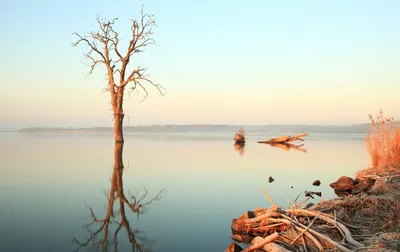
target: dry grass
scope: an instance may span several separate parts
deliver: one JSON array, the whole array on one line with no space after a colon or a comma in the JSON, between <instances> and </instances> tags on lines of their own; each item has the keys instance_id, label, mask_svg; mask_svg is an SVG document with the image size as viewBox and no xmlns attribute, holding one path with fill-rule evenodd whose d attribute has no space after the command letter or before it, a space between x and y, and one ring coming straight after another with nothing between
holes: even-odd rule
<instances>
[{"instance_id":1,"label":"dry grass","mask_svg":"<svg viewBox=\"0 0 400 252\"><path fill-rule=\"evenodd\" d=\"M371 122L371 129L370 133L366 136L365 141L367 149L371 159L372 165L374 169L376 174L383 174L387 175L390 171L391 174L400 172L400 123L395 121L393 117L388 118L383 115L383 111L381 109L379 113L374 120L373 115L369 115Z\"/></svg>"},{"instance_id":2,"label":"dry grass","mask_svg":"<svg viewBox=\"0 0 400 252\"><path fill-rule=\"evenodd\" d=\"M391 194L375 196L363 194L361 195L353 195L340 199L321 201L313 209L322 211L327 210L331 212L336 211L337 217L342 220L353 225L367 227L367 234L373 234L379 232L400 232L400 213L398 209L400 209L400 202L397 200L396 195Z\"/></svg>"}]
</instances>

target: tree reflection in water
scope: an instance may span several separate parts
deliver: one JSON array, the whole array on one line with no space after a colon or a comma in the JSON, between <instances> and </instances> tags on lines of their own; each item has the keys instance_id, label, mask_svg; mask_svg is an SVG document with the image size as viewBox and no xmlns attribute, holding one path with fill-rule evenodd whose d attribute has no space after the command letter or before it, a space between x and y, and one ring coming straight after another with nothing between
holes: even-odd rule
<instances>
[{"instance_id":1,"label":"tree reflection in water","mask_svg":"<svg viewBox=\"0 0 400 252\"><path fill-rule=\"evenodd\" d=\"M146 208L152 203L161 199L165 191L165 190L159 191L157 195L149 200L146 200L147 194L147 190L146 189L141 197L130 195L127 197L124 192L123 185L123 178L122 178L124 166L122 157L123 149L123 143L115 143L114 154L114 168L111 181L110 191L108 197L108 205L107 212L104 218L100 219L96 216L92 208L88 207L90 211L91 222L85 225L85 227L89 233L88 237L85 242L78 241L75 237L73 241L78 245L77 251L91 244L97 249L95 250L108 251L113 247L114 252L118 250L118 233L124 228L126 232L133 251L145 251L144 247L148 242L146 238L142 236L139 236L140 231L131 226L126 215L126 211L127 209L137 214L137 216L145 212ZM110 231L112 224L116 224L116 228L111 238L109 236ZM114 203L118 198L118 210L114 211ZM120 221L116 220L119 215Z\"/></svg>"}]
</instances>

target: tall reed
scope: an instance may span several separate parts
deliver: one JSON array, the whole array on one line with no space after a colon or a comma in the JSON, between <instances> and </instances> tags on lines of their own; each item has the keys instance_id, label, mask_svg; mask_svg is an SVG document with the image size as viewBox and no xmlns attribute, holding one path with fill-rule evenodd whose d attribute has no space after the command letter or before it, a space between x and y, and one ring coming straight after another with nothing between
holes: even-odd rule
<instances>
[{"instance_id":1,"label":"tall reed","mask_svg":"<svg viewBox=\"0 0 400 252\"><path fill-rule=\"evenodd\" d=\"M400 126L399 122L394 120L394 116L389 118L384 116L382 109L380 109L379 113L374 119L372 115L369 115L369 119L371 120L371 124L370 133L366 136L365 141L368 152L370 156L373 168L380 171L400 171Z\"/></svg>"}]
</instances>

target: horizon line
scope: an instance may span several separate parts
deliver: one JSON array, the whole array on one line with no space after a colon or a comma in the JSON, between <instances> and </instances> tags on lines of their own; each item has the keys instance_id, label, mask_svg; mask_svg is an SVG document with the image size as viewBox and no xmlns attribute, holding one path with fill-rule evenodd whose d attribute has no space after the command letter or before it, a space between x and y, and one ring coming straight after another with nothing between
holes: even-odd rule
<instances>
[{"instance_id":1,"label":"horizon line","mask_svg":"<svg viewBox=\"0 0 400 252\"><path fill-rule=\"evenodd\" d=\"M207 124L201 123L203 124L149 124L125 125L123 126L124 128L129 127L143 127L166 126L220 126L243 127L253 127L274 126L328 126L333 127L354 126L369 125L370 123L347 124L249 124L245 125L237 124ZM45 129L49 128L54 129L54 128L61 129L79 129L102 128L113 128L113 126L84 126L86 127L72 126L65 127L59 126L29 126L25 127L21 127L16 130L19 130L24 129L41 128Z\"/></svg>"}]
</instances>

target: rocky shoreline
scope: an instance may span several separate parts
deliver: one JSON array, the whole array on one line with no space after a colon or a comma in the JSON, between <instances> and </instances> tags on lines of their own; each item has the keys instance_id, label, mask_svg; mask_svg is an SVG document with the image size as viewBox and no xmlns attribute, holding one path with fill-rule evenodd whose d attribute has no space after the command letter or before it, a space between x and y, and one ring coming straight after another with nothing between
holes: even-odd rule
<instances>
[{"instance_id":1,"label":"rocky shoreline","mask_svg":"<svg viewBox=\"0 0 400 252\"><path fill-rule=\"evenodd\" d=\"M355 179L343 176L330 185L339 197L331 200L322 201L314 205L306 204L308 197L303 202L295 202L285 210L271 202L272 206L268 209L258 208L252 211L247 211L238 218L233 220L231 225L233 242L227 247L226 252L249 251L319 251L323 250L344 251L399 251L400 245L400 176L397 168L385 173L379 173L374 169L367 169L358 172Z\"/></svg>"}]
</instances>

